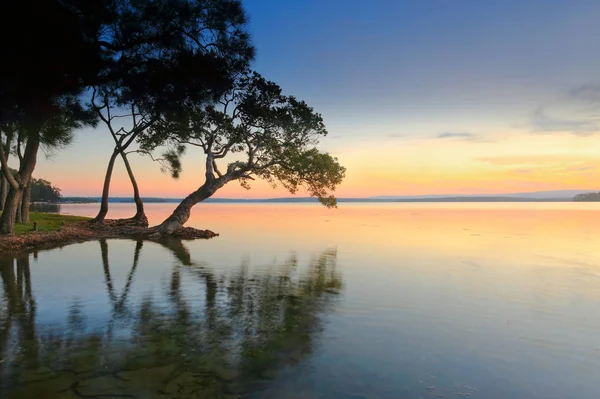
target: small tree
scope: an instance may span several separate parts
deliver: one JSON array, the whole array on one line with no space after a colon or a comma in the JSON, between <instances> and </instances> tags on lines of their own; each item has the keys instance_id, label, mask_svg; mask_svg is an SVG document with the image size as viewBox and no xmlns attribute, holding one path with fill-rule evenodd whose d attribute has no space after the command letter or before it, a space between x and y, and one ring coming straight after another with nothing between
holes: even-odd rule
<instances>
[{"instance_id":1,"label":"small tree","mask_svg":"<svg viewBox=\"0 0 600 399\"><path fill-rule=\"evenodd\" d=\"M142 148L151 152L166 141L178 150L165 153L165 158L171 161L173 174L177 175L180 170L179 157L187 145L199 147L206 156L204 184L185 198L168 218L156 229L160 232L170 234L181 228L189 218L192 206L212 196L219 189L231 181L238 181L245 188L250 189L249 182L257 177L275 185L280 184L293 194L302 187L328 207L336 207L336 200L332 193L344 178L345 170L334 157L317 149L319 139L327 134L322 117L304 102L283 94L279 86L256 73L247 73L238 78L233 89L224 96L217 107L198 104L188 104L182 112L183 117L177 120L161 120L150 128L148 133L141 138ZM222 172L217 163L228 157L232 160Z\"/></svg>"},{"instance_id":2,"label":"small tree","mask_svg":"<svg viewBox=\"0 0 600 399\"><path fill-rule=\"evenodd\" d=\"M0 234L13 234L15 220L23 221L19 216L24 192L29 185L37 160L37 155L40 147L59 148L66 146L71 140L73 131L86 125L94 125L96 121L95 116L92 112L84 109L76 97L66 97L55 101L47 110L46 114L42 113L35 119L29 123L21 122L15 122L11 124L0 125L0 135L4 132L17 132L17 147L16 151L19 156L19 167L16 174L11 173L7 161L7 155L0 145L0 164L2 168L2 172L9 184L9 188L3 213L0 217ZM25 147L21 153L21 146Z\"/></svg>"}]
</instances>

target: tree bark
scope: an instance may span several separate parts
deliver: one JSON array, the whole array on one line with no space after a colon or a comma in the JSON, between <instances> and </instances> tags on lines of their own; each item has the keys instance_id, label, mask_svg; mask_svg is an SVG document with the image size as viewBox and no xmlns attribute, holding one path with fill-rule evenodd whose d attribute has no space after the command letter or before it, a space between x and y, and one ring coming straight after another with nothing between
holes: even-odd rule
<instances>
[{"instance_id":1,"label":"tree bark","mask_svg":"<svg viewBox=\"0 0 600 399\"><path fill-rule=\"evenodd\" d=\"M30 220L30 212L29 212L31 201L31 184L29 184L24 188L22 197L20 210L21 216L21 223L28 224Z\"/></svg>"},{"instance_id":2,"label":"tree bark","mask_svg":"<svg viewBox=\"0 0 600 399\"><path fill-rule=\"evenodd\" d=\"M8 192L8 182L5 177L2 170L2 167L0 167L0 211L4 210L4 206Z\"/></svg>"},{"instance_id":3,"label":"tree bark","mask_svg":"<svg viewBox=\"0 0 600 399\"><path fill-rule=\"evenodd\" d=\"M114 168L114 164L116 159L120 152L115 148L111 156L108 164L104 182L102 195L101 204L99 212L92 222L103 222L108 212L108 199L109 193L112 174Z\"/></svg>"},{"instance_id":4,"label":"tree bark","mask_svg":"<svg viewBox=\"0 0 600 399\"><path fill-rule=\"evenodd\" d=\"M232 177L226 175L219 178L209 180L195 191L187 196L175 209L171 215L157 227L157 232L164 234L172 234L183 227L190 217L192 207L198 203L210 197L219 189L232 179Z\"/></svg>"},{"instance_id":5,"label":"tree bark","mask_svg":"<svg viewBox=\"0 0 600 399\"><path fill-rule=\"evenodd\" d=\"M4 169L2 165L0 165L0 211L4 210L4 204L5 204L9 189L9 183L4 173ZM10 155L10 145L12 141L13 134L8 132L7 137L7 142L5 146L2 143L0 138L0 145L4 146L3 153L5 157L7 162Z\"/></svg>"},{"instance_id":6,"label":"tree bark","mask_svg":"<svg viewBox=\"0 0 600 399\"><path fill-rule=\"evenodd\" d=\"M8 235L9 234L13 234L15 221L16 219L22 193L22 189L18 188L10 187L3 212L0 218L0 234Z\"/></svg>"},{"instance_id":7,"label":"tree bark","mask_svg":"<svg viewBox=\"0 0 600 399\"><path fill-rule=\"evenodd\" d=\"M18 224L22 224L22 215L21 211L22 207L22 203L24 191L23 189L20 189L20 197L18 202L17 207L15 218L15 223Z\"/></svg>"},{"instance_id":8,"label":"tree bark","mask_svg":"<svg viewBox=\"0 0 600 399\"><path fill-rule=\"evenodd\" d=\"M138 185L129 162L126 154L122 150L120 153L126 168L129 177L133 188L134 195L134 199L136 206L136 213L134 217L136 221L144 223L147 225L148 221L144 211L144 207L143 202L141 198Z\"/></svg>"},{"instance_id":9,"label":"tree bark","mask_svg":"<svg viewBox=\"0 0 600 399\"><path fill-rule=\"evenodd\" d=\"M39 133L29 135L24 154L16 177L7 178L10 184L10 188L5 205L5 209L0 217L0 234L12 234L14 231L14 224L18 214L20 214L19 209L20 202L23 192L24 187L28 186L37 162L37 155L39 148L40 140ZM3 167L7 167L6 161L3 150L0 156Z\"/></svg>"}]
</instances>

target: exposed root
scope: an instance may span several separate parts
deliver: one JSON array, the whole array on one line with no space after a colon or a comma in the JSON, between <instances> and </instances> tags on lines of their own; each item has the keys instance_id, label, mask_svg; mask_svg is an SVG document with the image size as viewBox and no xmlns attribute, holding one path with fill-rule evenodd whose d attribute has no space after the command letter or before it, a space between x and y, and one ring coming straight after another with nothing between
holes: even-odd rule
<instances>
[{"instance_id":1,"label":"exposed root","mask_svg":"<svg viewBox=\"0 0 600 399\"><path fill-rule=\"evenodd\" d=\"M178 229L171 234L161 233L157 227L148 228L147 221L132 219L107 219L102 222L95 222L85 221L66 224L56 231L50 232L34 232L22 235L6 236L0 236L0 254L17 253L33 249L46 249L58 247L72 243L82 242L105 238L122 238L141 239L157 241L167 237L172 237L185 240L202 239L210 239L219 235L209 230L202 230L186 227Z\"/></svg>"}]
</instances>

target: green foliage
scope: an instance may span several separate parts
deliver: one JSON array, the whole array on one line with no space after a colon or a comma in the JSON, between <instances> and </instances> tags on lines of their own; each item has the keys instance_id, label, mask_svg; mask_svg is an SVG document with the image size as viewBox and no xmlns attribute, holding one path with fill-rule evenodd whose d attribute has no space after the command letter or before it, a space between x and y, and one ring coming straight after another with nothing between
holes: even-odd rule
<instances>
[{"instance_id":1,"label":"green foliage","mask_svg":"<svg viewBox=\"0 0 600 399\"><path fill-rule=\"evenodd\" d=\"M21 121L22 123L45 119L56 111L52 105L57 98L79 96L86 86L95 82L104 66L104 51L98 46L97 39L101 34L103 25L110 23L112 0L63 0L59 1L17 0L3 0L0 4L0 53L4 62L0 63L0 123Z\"/></svg>"},{"instance_id":2,"label":"green foliage","mask_svg":"<svg viewBox=\"0 0 600 399\"><path fill-rule=\"evenodd\" d=\"M50 232L59 230L63 225L63 223L75 222L88 220L91 218L69 215L65 215L33 212L30 215L30 222L27 224L16 224L14 234L18 235L27 234L32 232L34 222L38 222L38 231L43 232ZM0 210L0 216L2 213Z\"/></svg>"},{"instance_id":3,"label":"green foliage","mask_svg":"<svg viewBox=\"0 0 600 399\"><path fill-rule=\"evenodd\" d=\"M59 188L52 186L51 182L43 179L39 179L33 178L30 183L31 189L31 202L59 202L61 198L61 193Z\"/></svg>"},{"instance_id":4,"label":"green foliage","mask_svg":"<svg viewBox=\"0 0 600 399\"><path fill-rule=\"evenodd\" d=\"M334 157L317 149L319 142L327 133L322 117L304 102L283 94L279 86L254 72L239 76L232 90L225 94L217 106L198 103L188 104L181 110L179 118L159 121L141 137L140 142L144 151L152 151L167 143L171 146L185 144L201 147L205 154L215 159L213 167L219 183L237 180L246 188L250 188L249 181L257 177L265 180L275 186L280 184L293 194L302 187L328 207L337 206L333 192L345 177L345 170ZM243 154L246 161L230 161L224 174L218 169L217 160L230 156L239 157ZM172 158L179 161L175 153L171 153Z\"/></svg>"},{"instance_id":5,"label":"green foliage","mask_svg":"<svg viewBox=\"0 0 600 399\"><path fill-rule=\"evenodd\" d=\"M158 0L150 1L114 0L114 23L106 26L100 44L107 51L114 62L108 64L105 76L96 86L95 100L111 123L110 109L129 110L134 118L133 128L150 124L154 118L175 116L183 103L189 102L206 103L219 98L221 94L231 86L232 76L246 67L255 54L246 30L247 18L239 0Z\"/></svg>"}]
</instances>

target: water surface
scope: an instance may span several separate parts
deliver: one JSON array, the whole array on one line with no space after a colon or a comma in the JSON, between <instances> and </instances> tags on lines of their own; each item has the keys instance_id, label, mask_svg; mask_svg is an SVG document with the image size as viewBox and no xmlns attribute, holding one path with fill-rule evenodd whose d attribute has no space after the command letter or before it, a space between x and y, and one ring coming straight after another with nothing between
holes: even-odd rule
<instances>
[{"instance_id":1,"label":"water surface","mask_svg":"<svg viewBox=\"0 0 600 399\"><path fill-rule=\"evenodd\" d=\"M1 260L2 294L0 298L0 398L215 398L463 398L600 398L600 225L600 207L594 204L477 204L344 204L334 212L311 204L209 204L196 206L190 225L219 232L221 236L213 240L185 242L170 240L159 243L116 240L90 242ZM157 223L167 216L174 204L148 204L150 223ZM92 216L97 205L61 205L61 212ZM111 204L113 217L132 216L131 204Z\"/></svg>"}]
</instances>

